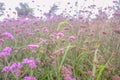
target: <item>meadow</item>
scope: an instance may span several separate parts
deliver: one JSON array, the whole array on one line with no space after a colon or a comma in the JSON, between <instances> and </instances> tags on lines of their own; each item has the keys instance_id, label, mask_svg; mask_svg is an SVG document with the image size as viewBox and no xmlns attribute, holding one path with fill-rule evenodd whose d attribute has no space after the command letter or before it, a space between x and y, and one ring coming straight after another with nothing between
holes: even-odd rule
<instances>
[{"instance_id":1,"label":"meadow","mask_svg":"<svg viewBox=\"0 0 120 80\"><path fill-rule=\"evenodd\" d=\"M90 21L85 21L80 18L78 19L65 19L60 16L55 17L46 21L45 21L33 19L17 18L19 19L10 19L0 22L0 80L120 80L120 24L120 19L114 17L110 19L94 19Z\"/></svg>"}]
</instances>

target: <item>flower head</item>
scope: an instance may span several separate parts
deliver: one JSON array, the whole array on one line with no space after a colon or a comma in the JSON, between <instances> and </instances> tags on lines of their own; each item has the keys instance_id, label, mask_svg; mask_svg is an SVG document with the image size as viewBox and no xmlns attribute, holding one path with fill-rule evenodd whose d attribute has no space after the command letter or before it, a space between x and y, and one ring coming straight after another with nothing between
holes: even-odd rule
<instances>
[{"instance_id":1,"label":"flower head","mask_svg":"<svg viewBox=\"0 0 120 80\"><path fill-rule=\"evenodd\" d=\"M64 34L62 32L58 32L60 33L57 33L57 37L58 36L62 38L64 37Z\"/></svg>"},{"instance_id":2,"label":"flower head","mask_svg":"<svg viewBox=\"0 0 120 80\"><path fill-rule=\"evenodd\" d=\"M27 46L29 48L27 49L39 48L39 45L33 44L31 44Z\"/></svg>"},{"instance_id":3,"label":"flower head","mask_svg":"<svg viewBox=\"0 0 120 80\"><path fill-rule=\"evenodd\" d=\"M2 72L8 73L10 70L10 66L5 66L2 70Z\"/></svg>"},{"instance_id":4,"label":"flower head","mask_svg":"<svg viewBox=\"0 0 120 80\"><path fill-rule=\"evenodd\" d=\"M67 73L64 77L64 80L75 80L77 79L73 78L68 74Z\"/></svg>"},{"instance_id":5,"label":"flower head","mask_svg":"<svg viewBox=\"0 0 120 80\"><path fill-rule=\"evenodd\" d=\"M75 36L69 36L69 40L75 40L76 39Z\"/></svg>"},{"instance_id":6,"label":"flower head","mask_svg":"<svg viewBox=\"0 0 120 80\"><path fill-rule=\"evenodd\" d=\"M48 32L48 28L46 27L45 26L43 30L45 31L43 32Z\"/></svg>"},{"instance_id":7,"label":"flower head","mask_svg":"<svg viewBox=\"0 0 120 80\"><path fill-rule=\"evenodd\" d=\"M115 29L114 31L115 33L120 34L120 29Z\"/></svg>"},{"instance_id":8,"label":"flower head","mask_svg":"<svg viewBox=\"0 0 120 80\"><path fill-rule=\"evenodd\" d=\"M20 63L13 62L10 67L12 71L13 70L22 68L22 64Z\"/></svg>"},{"instance_id":9,"label":"flower head","mask_svg":"<svg viewBox=\"0 0 120 80\"><path fill-rule=\"evenodd\" d=\"M26 58L24 59L23 59L22 63L27 65L32 68L36 68L36 65L35 60L30 59Z\"/></svg>"},{"instance_id":10,"label":"flower head","mask_svg":"<svg viewBox=\"0 0 120 80\"><path fill-rule=\"evenodd\" d=\"M12 39L14 38L12 34L7 32L5 32L1 34L2 36L7 38Z\"/></svg>"},{"instance_id":11,"label":"flower head","mask_svg":"<svg viewBox=\"0 0 120 80\"><path fill-rule=\"evenodd\" d=\"M25 76L23 80L37 80L35 77L31 76Z\"/></svg>"},{"instance_id":12,"label":"flower head","mask_svg":"<svg viewBox=\"0 0 120 80\"><path fill-rule=\"evenodd\" d=\"M5 47L2 51L1 53L0 51L0 57L4 57L9 56L11 51L12 51L12 48L8 47Z\"/></svg>"}]
</instances>

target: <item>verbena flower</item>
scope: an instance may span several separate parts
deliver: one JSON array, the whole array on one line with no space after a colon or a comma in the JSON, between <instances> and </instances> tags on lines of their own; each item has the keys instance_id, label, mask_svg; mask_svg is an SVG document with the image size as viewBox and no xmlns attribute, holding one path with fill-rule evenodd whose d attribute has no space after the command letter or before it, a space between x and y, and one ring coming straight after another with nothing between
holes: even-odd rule
<instances>
[{"instance_id":1,"label":"verbena flower","mask_svg":"<svg viewBox=\"0 0 120 80\"><path fill-rule=\"evenodd\" d=\"M72 73L72 71L70 71L67 67L63 66L62 67L61 71L64 78L64 80L76 80L76 79L71 77Z\"/></svg>"},{"instance_id":2,"label":"verbena flower","mask_svg":"<svg viewBox=\"0 0 120 80\"><path fill-rule=\"evenodd\" d=\"M5 47L2 51L1 53L0 51L0 57L3 57L10 56L10 52L12 51L12 48L8 47Z\"/></svg>"},{"instance_id":3,"label":"verbena flower","mask_svg":"<svg viewBox=\"0 0 120 80\"><path fill-rule=\"evenodd\" d=\"M12 49L13 48L7 47L6 46L3 50L3 52L7 52L10 53Z\"/></svg>"},{"instance_id":4,"label":"verbena flower","mask_svg":"<svg viewBox=\"0 0 120 80\"><path fill-rule=\"evenodd\" d=\"M17 69L12 71L16 76L20 76L21 74L21 70Z\"/></svg>"},{"instance_id":5,"label":"verbena flower","mask_svg":"<svg viewBox=\"0 0 120 80\"><path fill-rule=\"evenodd\" d=\"M69 40L75 40L76 39L75 36L69 36Z\"/></svg>"},{"instance_id":6,"label":"verbena flower","mask_svg":"<svg viewBox=\"0 0 120 80\"><path fill-rule=\"evenodd\" d=\"M33 44L31 44L27 46L28 49L39 48L39 45Z\"/></svg>"},{"instance_id":7,"label":"verbena flower","mask_svg":"<svg viewBox=\"0 0 120 80\"><path fill-rule=\"evenodd\" d=\"M10 66L5 66L4 68L3 66L2 72L7 73L10 71Z\"/></svg>"},{"instance_id":8,"label":"verbena flower","mask_svg":"<svg viewBox=\"0 0 120 80\"><path fill-rule=\"evenodd\" d=\"M75 80L77 79L73 78L68 74L67 73L64 77L64 80Z\"/></svg>"},{"instance_id":9,"label":"verbena flower","mask_svg":"<svg viewBox=\"0 0 120 80\"><path fill-rule=\"evenodd\" d=\"M5 32L1 34L2 36L7 38L12 39L14 38L12 34L7 32Z\"/></svg>"},{"instance_id":10,"label":"verbena flower","mask_svg":"<svg viewBox=\"0 0 120 80\"><path fill-rule=\"evenodd\" d=\"M62 32L58 32L60 33L57 33L57 37L58 36L62 38L64 37L64 34Z\"/></svg>"},{"instance_id":11,"label":"verbena flower","mask_svg":"<svg viewBox=\"0 0 120 80\"><path fill-rule=\"evenodd\" d=\"M66 74L72 75L72 73L67 67L63 66L62 65L61 71L63 75L67 75Z\"/></svg>"},{"instance_id":12,"label":"verbena flower","mask_svg":"<svg viewBox=\"0 0 120 80\"><path fill-rule=\"evenodd\" d=\"M10 66L7 66L3 67L2 71L3 73L7 73L11 71L13 73L17 76L20 76L21 72L20 68L22 68L22 64L20 63L13 62Z\"/></svg>"},{"instance_id":13,"label":"verbena flower","mask_svg":"<svg viewBox=\"0 0 120 80\"><path fill-rule=\"evenodd\" d=\"M43 32L48 32L48 28L46 27L45 26L43 30L45 31Z\"/></svg>"},{"instance_id":14,"label":"verbena flower","mask_svg":"<svg viewBox=\"0 0 120 80\"><path fill-rule=\"evenodd\" d=\"M4 42L4 39L0 39L0 43Z\"/></svg>"},{"instance_id":15,"label":"verbena flower","mask_svg":"<svg viewBox=\"0 0 120 80\"><path fill-rule=\"evenodd\" d=\"M70 28L68 27L64 27L64 30L70 30Z\"/></svg>"},{"instance_id":16,"label":"verbena flower","mask_svg":"<svg viewBox=\"0 0 120 80\"><path fill-rule=\"evenodd\" d=\"M13 62L10 67L11 70L13 70L22 68L22 64L20 63Z\"/></svg>"},{"instance_id":17,"label":"verbena flower","mask_svg":"<svg viewBox=\"0 0 120 80\"><path fill-rule=\"evenodd\" d=\"M23 80L37 80L36 77L32 76L25 76Z\"/></svg>"},{"instance_id":18,"label":"verbena flower","mask_svg":"<svg viewBox=\"0 0 120 80\"><path fill-rule=\"evenodd\" d=\"M51 34L50 35L51 38L56 38L57 33L56 35L56 33L53 33Z\"/></svg>"},{"instance_id":19,"label":"verbena flower","mask_svg":"<svg viewBox=\"0 0 120 80\"><path fill-rule=\"evenodd\" d=\"M32 68L36 68L36 65L35 60L30 59L26 58L24 59L23 59L22 63L27 65Z\"/></svg>"},{"instance_id":20,"label":"verbena flower","mask_svg":"<svg viewBox=\"0 0 120 80\"><path fill-rule=\"evenodd\" d=\"M115 33L120 34L120 29L115 29L114 31Z\"/></svg>"}]
</instances>

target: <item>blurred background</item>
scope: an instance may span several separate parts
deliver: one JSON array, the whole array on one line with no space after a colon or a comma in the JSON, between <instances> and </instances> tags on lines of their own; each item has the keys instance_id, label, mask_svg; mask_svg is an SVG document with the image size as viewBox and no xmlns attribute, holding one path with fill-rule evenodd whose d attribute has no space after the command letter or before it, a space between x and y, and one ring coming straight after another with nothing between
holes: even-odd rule
<instances>
[{"instance_id":1,"label":"blurred background","mask_svg":"<svg viewBox=\"0 0 120 80\"><path fill-rule=\"evenodd\" d=\"M108 0L110 1L106 0L10 0L10 2L7 0L0 0L0 20L2 20L6 18L8 19L9 18L16 18L21 16L25 16L29 14L30 15L44 19L51 18L54 16L59 15L61 15L65 17L73 18L77 18L81 16L88 19L95 18L100 14L105 17L109 18L113 16L114 12L118 11L120 6L120 0Z\"/></svg>"}]
</instances>

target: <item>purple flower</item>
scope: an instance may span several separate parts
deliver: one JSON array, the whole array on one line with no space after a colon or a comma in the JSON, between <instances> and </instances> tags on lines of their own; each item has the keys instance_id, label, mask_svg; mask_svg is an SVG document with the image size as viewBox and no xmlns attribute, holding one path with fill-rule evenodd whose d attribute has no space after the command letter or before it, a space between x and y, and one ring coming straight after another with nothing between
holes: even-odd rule
<instances>
[{"instance_id":1,"label":"purple flower","mask_svg":"<svg viewBox=\"0 0 120 80\"><path fill-rule=\"evenodd\" d=\"M9 56L11 51L12 51L12 48L8 47L5 47L2 51L1 53L0 51L0 57L4 57Z\"/></svg>"},{"instance_id":2,"label":"purple flower","mask_svg":"<svg viewBox=\"0 0 120 80\"><path fill-rule=\"evenodd\" d=\"M10 67L11 70L13 70L22 68L22 64L20 63L13 62Z\"/></svg>"},{"instance_id":3,"label":"purple flower","mask_svg":"<svg viewBox=\"0 0 120 80\"><path fill-rule=\"evenodd\" d=\"M16 76L20 76L21 72L20 68L21 69L22 68L22 64L20 63L13 62L10 67L10 69Z\"/></svg>"},{"instance_id":4,"label":"purple flower","mask_svg":"<svg viewBox=\"0 0 120 80\"><path fill-rule=\"evenodd\" d=\"M115 33L120 34L120 29L115 29L114 31Z\"/></svg>"},{"instance_id":5,"label":"purple flower","mask_svg":"<svg viewBox=\"0 0 120 80\"><path fill-rule=\"evenodd\" d=\"M9 47L5 47L3 50L3 52L8 52L9 54L12 50L13 49Z\"/></svg>"},{"instance_id":6,"label":"purple flower","mask_svg":"<svg viewBox=\"0 0 120 80\"><path fill-rule=\"evenodd\" d=\"M2 70L2 72L8 73L10 71L10 67L9 66L5 66Z\"/></svg>"},{"instance_id":7,"label":"purple flower","mask_svg":"<svg viewBox=\"0 0 120 80\"><path fill-rule=\"evenodd\" d=\"M12 39L14 38L12 34L7 32L5 32L1 34L2 36L7 38Z\"/></svg>"},{"instance_id":8,"label":"purple flower","mask_svg":"<svg viewBox=\"0 0 120 80\"><path fill-rule=\"evenodd\" d=\"M4 42L4 39L0 39L0 43Z\"/></svg>"},{"instance_id":9,"label":"purple flower","mask_svg":"<svg viewBox=\"0 0 120 80\"><path fill-rule=\"evenodd\" d=\"M51 38L56 38L56 33L53 33L51 34L50 35Z\"/></svg>"},{"instance_id":10,"label":"purple flower","mask_svg":"<svg viewBox=\"0 0 120 80\"><path fill-rule=\"evenodd\" d=\"M75 36L69 36L69 40L75 40L76 39Z\"/></svg>"},{"instance_id":11,"label":"purple flower","mask_svg":"<svg viewBox=\"0 0 120 80\"><path fill-rule=\"evenodd\" d=\"M17 69L12 71L16 76L20 76L21 74L21 70Z\"/></svg>"},{"instance_id":12,"label":"purple flower","mask_svg":"<svg viewBox=\"0 0 120 80\"><path fill-rule=\"evenodd\" d=\"M21 72L20 68L22 67L21 63L18 63L14 62L10 65L12 66L5 66L2 70L2 72L7 73L10 71L14 73L16 76L20 76Z\"/></svg>"},{"instance_id":13,"label":"purple flower","mask_svg":"<svg viewBox=\"0 0 120 80\"><path fill-rule=\"evenodd\" d=\"M64 34L62 32L58 32L60 33L57 33L57 37L58 36L62 38L64 37Z\"/></svg>"},{"instance_id":14,"label":"purple flower","mask_svg":"<svg viewBox=\"0 0 120 80\"><path fill-rule=\"evenodd\" d=\"M69 30L71 28L67 27L64 27L64 30Z\"/></svg>"},{"instance_id":15,"label":"purple flower","mask_svg":"<svg viewBox=\"0 0 120 80\"><path fill-rule=\"evenodd\" d=\"M43 43L46 43L46 40L44 38L40 38L39 41Z\"/></svg>"},{"instance_id":16,"label":"purple flower","mask_svg":"<svg viewBox=\"0 0 120 80\"><path fill-rule=\"evenodd\" d=\"M39 45L33 44L31 44L27 46L29 48L27 49L39 48Z\"/></svg>"},{"instance_id":17,"label":"purple flower","mask_svg":"<svg viewBox=\"0 0 120 80\"><path fill-rule=\"evenodd\" d=\"M24 60L22 61L24 64L28 64L29 63L29 59L28 58L24 58L26 59L22 59Z\"/></svg>"},{"instance_id":18,"label":"purple flower","mask_svg":"<svg viewBox=\"0 0 120 80\"><path fill-rule=\"evenodd\" d=\"M26 58L24 59L23 59L22 63L25 64L26 64L30 67L32 68L36 68L36 66L35 61L31 59Z\"/></svg>"},{"instance_id":19,"label":"purple flower","mask_svg":"<svg viewBox=\"0 0 120 80\"><path fill-rule=\"evenodd\" d=\"M33 76L25 76L23 80L38 80Z\"/></svg>"},{"instance_id":20,"label":"purple flower","mask_svg":"<svg viewBox=\"0 0 120 80\"><path fill-rule=\"evenodd\" d=\"M64 77L64 80L75 80L77 79L73 78L68 74L67 73Z\"/></svg>"},{"instance_id":21,"label":"purple flower","mask_svg":"<svg viewBox=\"0 0 120 80\"><path fill-rule=\"evenodd\" d=\"M45 26L43 30L45 31L43 32L48 32L48 28L46 27Z\"/></svg>"}]
</instances>

